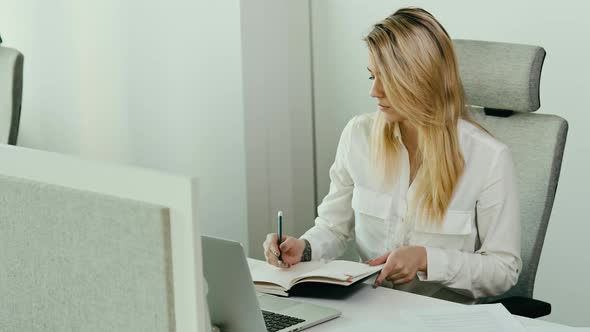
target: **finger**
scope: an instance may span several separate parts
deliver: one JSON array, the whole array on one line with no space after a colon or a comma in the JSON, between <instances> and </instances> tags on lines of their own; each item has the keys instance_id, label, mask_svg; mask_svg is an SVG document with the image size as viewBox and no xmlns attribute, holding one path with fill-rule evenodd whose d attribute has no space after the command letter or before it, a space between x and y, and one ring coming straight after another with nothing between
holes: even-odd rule
<instances>
[{"instance_id":1,"label":"finger","mask_svg":"<svg viewBox=\"0 0 590 332\"><path fill-rule=\"evenodd\" d=\"M272 233L268 235L270 236L271 234L272 236L269 240L268 238L266 239L272 242L277 243L278 241L278 234L276 233ZM281 243L282 243L289 238L287 235L282 235L281 239Z\"/></svg>"},{"instance_id":2,"label":"finger","mask_svg":"<svg viewBox=\"0 0 590 332\"><path fill-rule=\"evenodd\" d=\"M270 250L275 256L279 257L281 254L281 250L280 250L278 245L277 244L277 239L278 237L275 233L273 237L271 240L270 245L269 243Z\"/></svg>"},{"instance_id":3,"label":"finger","mask_svg":"<svg viewBox=\"0 0 590 332\"><path fill-rule=\"evenodd\" d=\"M407 276L393 281L394 284L404 284L410 282L414 279L414 278L410 275Z\"/></svg>"},{"instance_id":4,"label":"finger","mask_svg":"<svg viewBox=\"0 0 590 332\"><path fill-rule=\"evenodd\" d=\"M280 255L280 251L276 245L277 244L270 246L270 251L275 257L279 257Z\"/></svg>"},{"instance_id":5,"label":"finger","mask_svg":"<svg viewBox=\"0 0 590 332\"><path fill-rule=\"evenodd\" d=\"M275 242L274 242L276 249L278 253L282 253L284 250L283 251L282 246L287 240L288 242L289 238L290 237L283 235L279 246L279 243L278 245L276 240L278 237L279 236L275 237Z\"/></svg>"},{"instance_id":6,"label":"finger","mask_svg":"<svg viewBox=\"0 0 590 332\"><path fill-rule=\"evenodd\" d=\"M289 268L292 264L286 263L288 262L281 261L278 259L278 255L276 255L271 251L273 250L268 249L265 253L265 258L267 263L276 267L283 268Z\"/></svg>"},{"instance_id":7,"label":"finger","mask_svg":"<svg viewBox=\"0 0 590 332\"><path fill-rule=\"evenodd\" d=\"M277 239L278 237L276 233L272 233L267 236L267 244L269 249L272 253L273 255L277 257L280 255L280 251L278 246L277 243Z\"/></svg>"},{"instance_id":8,"label":"finger","mask_svg":"<svg viewBox=\"0 0 590 332\"><path fill-rule=\"evenodd\" d=\"M381 284L385 279L387 277L390 275L392 268L392 264L386 264L381 271L375 282L373 286L375 288Z\"/></svg>"},{"instance_id":9,"label":"finger","mask_svg":"<svg viewBox=\"0 0 590 332\"><path fill-rule=\"evenodd\" d=\"M296 239L294 238L287 238L289 239L285 239L285 241L281 243L280 248L281 252L286 252L290 250L296 243Z\"/></svg>"},{"instance_id":10,"label":"finger","mask_svg":"<svg viewBox=\"0 0 590 332\"><path fill-rule=\"evenodd\" d=\"M273 251L272 251L270 247L267 247L265 251L264 250L264 255L267 262L271 263L271 260L273 260L273 261L278 259L277 255L275 255Z\"/></svg>"},{"instance_id":11,"label":"finger","mask_svg":"<svg viewBox=\"0 0 590 332\"><path fill-rule=\"evenodd\" d=\"M272 254L271 254L267 256L267 263L268 263L274 266L279 267L280 267L279 261L278 261L277 257Z\"/></svg>"},{"instance_id":12,"label":"finger","mask_svg":"<svg viewBox=\"0 0 590 332\"><path fill-rule=\"evenodd\" d=\"M273 255L270 259L272 263L270 263L276 267L283 268L289 268L291 265L285 262L280 260L275 256Z\"/></svg>"},{"instance_id":13,"label":"finger","mask_svg":"<svg viewBox=\"0 0 590 332\"><path fill-rule=\"evenodd\" d=\"M273 265L279 268L289 268L290 266L290 265L280 260L275 260Z\"/></svg>"},{"instance_id":14,"label":"finger","mask_svg":"<svg viewBox=\"0 0 590 332\"><path fill-rule=\"evenodd\" d=\"M373 284L373 288L376 288L381 285L384 279L386 278L387 274L381 272L376 279Z\"/></svg>"},{"instance_id":15,"label":"finger","mask_svg":"<svg viewBox=\"0 0 590 332\"><path fill-rule=\"evenodd\" d=\"M394 256L391 251L386 258L383 268L378 276L375 281L373 287L375 288L381 285L382 282L392 274L399 272L401 268L398 263L393 257ZM386 255L383 255L374 261L379 262Z\"/></svg>"},{"instance_id":16,"label":"finger","mask_svg":"<svg viewBox=\"0 0 590 332\"><path fill-rule=\"evenodd\" d=\"M385 263L386 262L389 255L389 252L388 252L368 262L369 265L372 266L380 265Z\"/></svg>"},{"instance_id":17,"label":"finger","mask_svg":"<svg viewBox=\"0 0 590 332\"><path fill-rule=\"evenodd\" d=\"M283 255L282 260L283 258L283 263L284 263L290 266L296 265L300 260L299 258L292 255Z\"/></svg>"},{"instance_id":18,"label":"finger","mask_svg":"<svg viewBox=\"0 0 590 332\"><path fill-rule=\"evenodd\" d=\"M279 255L276 248L272 248L274 247L269 243L265 241L264 244L264 254L265 258L267 255L273 255L278 257Z\"/></svg>"},{"instance_id":19,"label":"finger","mask_svg":"<svg viewBox=\"0 0 590 332\"><path fill-rule=\"evenodd\" d=\"M395 283L396 280L399 280L404 278L408 276L406 273L401 272L395 273L395 272L391 274L390 274L386 279Z\"/></svg>"},{"instance_id":20,"label":"finger","mask_svg":"<svg viewBox=\"0 0 590 332\"><path fill-rule=\"evenodd\" d=\"M278 254L280 251L280 244L284 243L289 237L285 235L282 235L280 243L278 241L278 234L273 234L272 242L274 250L276 250Z\"/></svg>"},{"instance_id":21,"label":"finger","mask_svg":"<svg viewBox=\"0 0 590 332\"><path fill-rule=\"evenodd\" d=\"M265 241L270 243L275 242L276 242L278 235L275 233L269 233L266 238Z\"/></svg>"},{"instance_id":22,"label":"finger","mask_svg":"<svg viewBox=\"0 0 590 332\"><path fill-rule=\"evenodd\" d=\"M391 269L389 274L392 275L398 273L404 273L405 270L407 275L407 269L404 269L403 265L399 264L398 262L394 261L391 265Z\"/></svg>"},{"instance_id":23,"label":"finger","mask_svg":"<svg viewBox=\"0 0 590 332\"><path fill-rule=\"evenodd\" d=\"M368 262L370 263L367 264L374 265L372 266L377 265L383 264L387 261L388 255L389 257L390 252L388 252L384 254Z\"/></svg>"},{"instance_id":24,"label":"finger","mask_svg":"<svg viewBox=\"0 0 590 332\"><path fill-rule=\"evenodd\" d=\"M274 254L270 248L268 249L264 252L265 257L267 260L267 261L272 258L273 259L278 259L278 256Z\"/></svg>"}]
</instances>

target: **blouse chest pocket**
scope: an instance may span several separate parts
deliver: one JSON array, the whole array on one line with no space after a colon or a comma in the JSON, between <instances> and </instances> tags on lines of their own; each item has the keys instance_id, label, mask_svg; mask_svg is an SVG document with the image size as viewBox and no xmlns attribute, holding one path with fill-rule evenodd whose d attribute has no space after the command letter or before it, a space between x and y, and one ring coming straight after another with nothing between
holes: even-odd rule
<instances>
[{"instance_id":1,"label":"blouse chest pocket","mask_svg":"<svg viewBox=\"0 0 590 332\"><path fill-rule=\"evenodd\" d=\"M359 213L384 220L388 216L392 200L392 196L389 194L376 191L360 186L355 186L353 190L352 207L356 213Z\"/></svg>"},{"instance_id":2,"label":"blouse chest pocket","mask_svg":"<svg viewBox=\"0 0 590 332\"><path fill-rule=\"evenodd\" d=\"M412 244L417 245L424 245L441 248L452 249L463 249L472 232L472 219L473 213L469 211L448 210L444 218L442 224L437 222L424 222L416 221L412 237Z\"/></svg>"}]
</instances>

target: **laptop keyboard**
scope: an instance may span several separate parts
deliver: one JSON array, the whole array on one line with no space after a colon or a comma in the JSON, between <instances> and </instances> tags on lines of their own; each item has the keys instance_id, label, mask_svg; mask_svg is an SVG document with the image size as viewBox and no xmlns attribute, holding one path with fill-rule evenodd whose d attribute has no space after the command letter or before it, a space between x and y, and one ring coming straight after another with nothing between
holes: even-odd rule
<instances>
[{"instance_id":1,"label":"laptop keyboard","mask_svg":"<svg viewBox=\"0 0 590 332\"><path fill-rule=\"evenodd\" d=\"M289 316L279 314L262 310L263 315L266 326L269 332L275 332L293 325L295 325L305 321L305 320Z\"/></svg>"}]
</instances>

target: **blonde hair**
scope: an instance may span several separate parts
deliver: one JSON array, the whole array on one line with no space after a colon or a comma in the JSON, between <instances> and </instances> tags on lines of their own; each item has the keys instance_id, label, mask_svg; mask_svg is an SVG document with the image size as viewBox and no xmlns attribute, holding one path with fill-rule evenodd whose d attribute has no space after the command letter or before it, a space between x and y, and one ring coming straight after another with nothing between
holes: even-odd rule
<instances>
[{"instance_id":1,"label":"blonde hair","mask_svg":"<svg viewBox=\"0 0 590 332\"><path fill-rule=\"evenodd\" d=\"M417 129L418 137L418 151L417 156L423 167L416 177L416 187L412 209L419 209L421 220L425 218L441 223L452 199L453 193L464 170L464 161L458 141L457 125L460 117L473 123L466 110L464 93L451 40L446 31L432 15L423 9L410 7L400 9L390 16L374 25L372 30L365 38L371 56L374 62L386 96L390 104L409 124ZM401 145L393 136L394 124L385 119L384 115L379 112L373 126L371 136L372 159L386 182L389 184L395 173Z\"/></svg>"}]
</instances>

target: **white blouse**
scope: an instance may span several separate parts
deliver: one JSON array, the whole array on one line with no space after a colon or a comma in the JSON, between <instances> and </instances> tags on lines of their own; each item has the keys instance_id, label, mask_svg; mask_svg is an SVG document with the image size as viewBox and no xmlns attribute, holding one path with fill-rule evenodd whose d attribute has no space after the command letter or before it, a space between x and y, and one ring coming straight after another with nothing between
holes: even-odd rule
<instances>
[{"instance_id":1,"label":"white blouse","mask_svg":"<svg viewBox=\"0 0 590 332\"><path fill-rule=\"evenodd\" d=\"M318 216L313 227L301 237L310 241L313 260L337 258L343 254L349 241L354 240L362 262L372 259L400 246L425 246L427 254L427 274L419 272L414 281L396 288L420 294L468 303L477 298L499 295L510 289L517 281L522 264L520 256L520 219L517 187L514 166L508 147L469 122L460 119L458 126L459 143L465 162L464 172L458 183L442 224L431 222L418 222L410 207L416 180L409 186L410 165L407 151L403 145L397 123L394 131L395 136L402 144L396 181L385 189L370 162L369 137L376 112L357 116L350 121L343 130L337 150L335 161L330 170L330 190L318 208Z\"/></svg>"}]
</instances>

